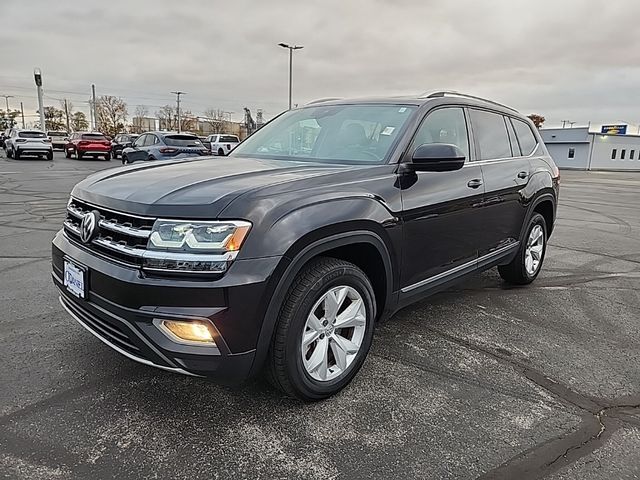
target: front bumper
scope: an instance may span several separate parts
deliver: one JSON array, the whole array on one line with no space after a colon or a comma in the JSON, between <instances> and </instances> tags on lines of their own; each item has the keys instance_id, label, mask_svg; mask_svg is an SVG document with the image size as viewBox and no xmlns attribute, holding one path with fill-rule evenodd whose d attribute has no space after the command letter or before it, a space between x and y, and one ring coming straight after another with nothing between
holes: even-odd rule
<instances>
[{"instance_id":1,"label":"front bumper","mask_svg":"<svg viewBox=\"0 0 640 480\"><path fill-rule=\"evenodd\" d=\"M245 380L252 369L263 318L269 298L269 280L281 257L235 261L224 276L215 280L198 280L187 277L149 277L139 270L104 259L69 238L61 230L53 239L52 252L53 280L60 292L60 301L64 308L86 329L116 351L138 362L178 373L211 377L223 383L233 384ZM214 325L216 346L197 346L180 344L169 339L152 322L157 319L207 319ZM84 300L73 295L63 285L64 259L86 269L86 292Z\"/></svg>"}]
</instances>

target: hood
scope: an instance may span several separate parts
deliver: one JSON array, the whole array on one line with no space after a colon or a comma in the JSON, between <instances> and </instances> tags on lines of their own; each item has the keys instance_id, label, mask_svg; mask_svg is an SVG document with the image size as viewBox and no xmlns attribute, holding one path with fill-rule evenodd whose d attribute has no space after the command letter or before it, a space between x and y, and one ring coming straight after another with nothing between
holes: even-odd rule
<instances>
[{"instance_id":1,"label":"hood","mask_svg":"<svg viewBox=\"0 0 640 480\"><path fill-rule=\"evenodd\" d=\"M193 160L149 162L100 172L90 176L75 186L71 195L81 200L106 208L141 215L186 218L215 218L234 199L245 192L271 185L281 184L334 173L350 167L345 165L324 164L258 159L239 157L204 157Z\"/></svg>"}]
</instances>

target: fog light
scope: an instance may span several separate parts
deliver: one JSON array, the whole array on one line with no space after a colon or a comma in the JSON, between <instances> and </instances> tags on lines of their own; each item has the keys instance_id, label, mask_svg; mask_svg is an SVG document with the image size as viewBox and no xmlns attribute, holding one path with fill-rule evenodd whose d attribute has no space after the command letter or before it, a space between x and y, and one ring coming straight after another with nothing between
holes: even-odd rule
<instances>
[{"instance_id":1,"label":"fog light","mask_svg":"<svg viewBox=\"0 0 640 480\"><path fill-rule=\"evenodd\" d=\"M208 322L193 320L195 321L188 321L166 320L155 319L154 324L172 340L179 343L195 345L216 345Z\"/></svg>"}]
</instances>

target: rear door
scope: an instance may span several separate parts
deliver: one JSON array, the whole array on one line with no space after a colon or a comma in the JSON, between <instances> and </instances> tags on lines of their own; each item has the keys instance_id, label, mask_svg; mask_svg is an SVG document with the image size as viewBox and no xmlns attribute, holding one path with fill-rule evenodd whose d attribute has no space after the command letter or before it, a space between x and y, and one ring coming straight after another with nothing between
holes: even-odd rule
<instances>
[{"instance_id":1,"label":"rear door","mask_svg":"<svg viewBox=\"0 0 640 480\"><path fill-rule=\"evenodd\" d=\"M500 249L507 249L518 241L526 210L525 205L526 195L524 191L528 183L530 174L530 164L528 156L523 155L516 139L510 117L494 111L470 108L469 113L471 121L477 157L479 158L485 184L485 195L482 209L486 227L479 239L479 257Z\"/></svg>"},{"instance_id":2,"label":"rear door","mask_svg":"<svg viewBox=\"0 0 640 480\"><path fill-rule=\"evenodd\" d=\"M401 174L398 181L401 191L403 206L403 240L401 288L404 300L417 295L445 280L474 269L478 253L476 243L483 227L479 212L484 192L481 168L473 159L473 153L469 143L468 126L464 109L457 106L446 106L430 111L418 129L404 161L409 161L416 148L427 143L444 143L457 145L465 154L467 160L463 168L455 171L441 172L409 172Z\"/></svg>"}]
</instances>

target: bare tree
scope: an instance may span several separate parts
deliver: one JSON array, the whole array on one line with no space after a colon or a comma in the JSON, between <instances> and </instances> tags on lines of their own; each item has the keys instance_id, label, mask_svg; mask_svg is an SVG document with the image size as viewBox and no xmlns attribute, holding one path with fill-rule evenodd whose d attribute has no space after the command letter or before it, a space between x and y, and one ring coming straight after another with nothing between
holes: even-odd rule
<instances>
[{"instance_id":1,"label":"bare tree","mask_svg":"<svg viewBox=\"0 0 640 480\"><path fill-rule=\"evenodd\" d=\"M143 131L147 130L147 123L144 119L149 116L149 109L144 105L137 105L134 112L134 116L132 120L132 125L131 129L132 133L143 133Z\"/></svg>"},{"instance_id":2,"label":"bare tree","mask_svg":"<svg viewBox=\"0 0 640 480\"><path fill-rule=\"evenodd\" d=\"M210 109L205 110L204 115L205 120L211 127L213 133L220 133L224 132L227 122L227 112L220 109L208 108Z\"/></svg>"},{"instance_id":3,"label":"bare tree","mask_svg":"<svg viewBox=\"0 0 640 480\"><path fill-rule=\"evenodd\" d=\"M170 105L166 105L156 112L156 115L159 119L160 129L167 130L177 130L178 125L177 114L177 109ZM194 129L196 123L196 119L190 110L181 110L180 127L181 131L190 131Z\"/></svg>"},{"instance_id":4,"label":"bare tree","mask_svg":"<svg viewBox=\"0 0 640 480\"><path fill-rule=\"evenodd\" d=\"M78 111L73 114L71 118L71 129L74 131L86 131L89 127L89 123L84 112Z\"/></svg>"},{"instance_id":5,"label":"bare tree","mask_svg":"<svg viewBox=\"0 0 640 480\"><path fill-rule=\"evenodd\" d=\"M114 135L124 130L124 126L128 114L127 109L127 105L121 98L108 95L97 98L96 105L97 124L102 132L110 135Z\"/></svg>"},{"instance_id":6,"label":"bare tree","mask_svg":"<svg viewBox=\"0 0 640 480\"><path fill-rule=\"evenodd\" d=\"M544 116L537 114L533 113L529 115L528 116L528 117L534 124L538 129L540 129L545 121L546 120Z\"/></svg>"}]
</instances>

